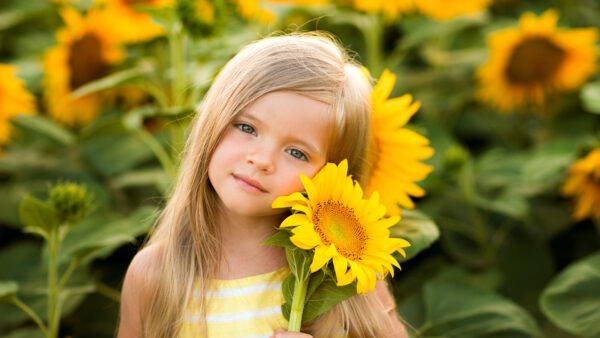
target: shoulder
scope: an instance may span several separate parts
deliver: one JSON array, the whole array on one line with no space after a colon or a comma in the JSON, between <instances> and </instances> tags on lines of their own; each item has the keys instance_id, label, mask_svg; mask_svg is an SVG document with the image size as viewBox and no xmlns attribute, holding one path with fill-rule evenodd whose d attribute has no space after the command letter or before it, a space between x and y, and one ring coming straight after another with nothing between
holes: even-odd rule
<instances>
[{"instance_id":1,"label":"shoulder","mask_svg":"<svg viewBox=\"0 0 600 338\"><path fill-rule=\"evenodd\" d=\"M154 244L144 248L137 253L132 260L127 270L122 287L121 298L121 315L119 327L119 337L141 337L141 329L142 309L148 309L150 298L158 279L157 263L162 253L162 247L156 244Z\"/></svg>"},{"instance_id":2,"label":"shoulder","mask_svg":"<svg viewBox=\"0 0 600 338\"><path fill-rule=\"evenodd\" d=\"M139 286L153 286L158 276L158 263L163 251L162 246L158 244L153 244L144 248L137 253L132 260L127 270L123 286L125 287L128 282L133 283Z\"/></svg>"}]
</instances>

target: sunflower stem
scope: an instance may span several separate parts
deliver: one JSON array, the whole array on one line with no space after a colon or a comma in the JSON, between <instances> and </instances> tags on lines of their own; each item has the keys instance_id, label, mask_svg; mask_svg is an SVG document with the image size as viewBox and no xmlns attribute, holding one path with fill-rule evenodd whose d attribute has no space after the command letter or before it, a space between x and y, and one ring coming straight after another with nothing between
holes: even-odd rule
<instances>
[{"instance_id":1,"label":"sunflower stem","mask_svg":"<svg viewBox=\"0 0 600 338\"><path fill-rule=\"evenodd\" d=\"M383 30L380 17L376 14L370 14L362 28L367 50L368 60L367 58L368 67L373 75L380 76L383 71L383 57L382 53L383 47Z\"/></svg>"},{"instance_id":2,"label":"sunflower stem","mask_svg":"<svg viewBox=\"0 0 600 338\"><path fill-rule=\"evenodd\" d=\"M48 242L49 253L48 270L48 279L47 283L48 293L48 329L46 333L48 338L57 337L58 333L58 318L60 318L58 306L57 302L58 298L57 277L57 260L59 248L58 229L52 229L50 233L50 238Z\"/></svg>"},{"instance_id":3,"label":"sunflower stem","mask_svg":"<svg viewBox=\"0 0 600 338\"><path fill-rule=\"evenodd\" d=\"M289 321L288 332L300 332L302 321L303 311L305 303L305 299L310 276L308 276L303 280L296 279L295 282L290 315Z\"/></svg>"}]
</instances>

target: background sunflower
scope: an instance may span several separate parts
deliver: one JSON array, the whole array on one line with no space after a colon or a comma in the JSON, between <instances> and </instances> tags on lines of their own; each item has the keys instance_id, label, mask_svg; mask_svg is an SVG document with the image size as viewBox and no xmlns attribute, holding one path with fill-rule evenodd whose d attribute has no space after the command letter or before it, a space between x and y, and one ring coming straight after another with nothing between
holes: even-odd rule
<instances>
[{"instance_id":1,"label":"background sunflower","mask_svg":"<svg viewBox=\"0 0 600 338\"><path fill-rule=\"evenodd\" d=\"M164 28L153 19L151 15L140 10L140 7L153 8L163 8L168 6L172 6L175 2L174 0L152 0L138 1L116 0L96 0L104 12L106 20L110 20L114 36L118 36L119 39L124 42L138 42L154 38L164 34Z\"/></svg>"},{"instance_id":2,"label":"background sunflower","mask_svg":"<svg viewBox=\"0 0 600 338\"><path fill-rule=\"evenodd\" d=\"M10 121L12 117L18 114L31 114L36 111L35 104L35 97L26 90L24 81L16 78L17 67L3 64L0 64L0 151L2 151L2 147L10 142L12 127Z\"/></svg>"},{"instance_id":3,"label":"background sunflower","mask_svg":"<svg viewBox=\"0 0 600 338\"><path fill-rule=\"evenodd\" d=\"M472 14L483 11L485 9L492 3L492 0L468 0L464 1L454 0L449 1L447 0L414 0L416 8L425 15L438 20L449 20L462 15Z\"/></svg>"},{"instance_id":4,"label":"background sunflower","mask_svg":"<svg viewBox=\"0 0 600 338\"><path fill-rule=\"evenodd\" d=\"M102 96L98 92L76 99L70 97L71 92L84 84L108 75L111 66L123 59L124 55L118 44L120 40L113 30L114 25L107 19L103 12L93 10L82 16L74 9L67 7L62 9L61 14L66 26L58 31L57 35L58 45L48 50L44 56L43 62L45 73L44 83L45 91L45 99L49 113L55 119L66 126L86 125L95 119L102 109Z\"/></svg>"},{"instance_id":5,"label":"background sunflower","mask_svg":"<svg viewBox=\"0 0 600 338\"><path fill-rule=\"evenodd\" d=\"M574 219L579 221L588 217L594 219L598 227L600 227L600 197L600 149L594 149L588 155L574 163L569 170L569 176L562 188L561 193L566 196L572 196L575 200L575 211L573 215Z\"/></svg>"},{"instance_id":6,"label":"background sunflower","mask_svg":"<svg viewBox=\"0 0 600 338\"><path fill-rule=\"evenodd\" d=\"M557 29L558 12L550 9L538 17L531 13L526 13L521 16L518 28L508 28L491 33L488 38L490 58L477 72L480 85L477 94L480 99L508 112L515 108L530 104L543 105L547 95L558 90L569 90L577 88L597 70L597 50L595 45L598 38L598 30L593 28L577 29Z\"/></svg>"},{"instance_id":7,"label":"background sunflower","mask_svg":"<svg viewBox=\"0 0 600 338\"><path fill-rule=\"evenodd\" d=\"M405 128L407 123L420 107L420 103L412 101L412 97L407 94L397 98L388 99L396 81L396 77L386 69L373 89L372 94L372 110L373 136L369 151L369 162L371 166L366 192L368 196L375 191L380 192L381 202L386 208L389 215L397 216L401 214L400 206L412 209L415 205L409 196L420 197L425 196L425 191L413 182L424 180L434 167L419 162L433 156L434 150L429 145L429 140L412 130Z\"/></svg>"}]
</instances>

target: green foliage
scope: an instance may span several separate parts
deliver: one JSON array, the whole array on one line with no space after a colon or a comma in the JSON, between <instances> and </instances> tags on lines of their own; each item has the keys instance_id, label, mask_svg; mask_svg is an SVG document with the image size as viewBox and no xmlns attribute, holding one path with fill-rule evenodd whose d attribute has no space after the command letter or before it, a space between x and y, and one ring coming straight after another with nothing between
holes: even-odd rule
<instances>
[{"instance_id":1,"label":"green foliage","mask_svg":"<svg viewBox=\"0 0 600 338\"><path fill-rule=\"evenodd\" d=\"M402 213L402 219L398 224L390 228L391 237L399 237L408 240L411 244L411 246L405 249L407 255L405 259L397 252L394 253L395 258L401 262L409 260L417 255L418 253L427 248L439 238L439 231L433 220L428 217L424 214L415 210L404 210Z\"/></svg>"},{"instance_id":2,"label":"green foliage","mask_svg":"<svg viewBox=\"0 0 600 338\"><path fill-rule=\"evenodd\" d=\"M18 289L18 285L16 282L12 281L6 281L0 283L0 300L5 300L11 297L16 294Z\"/></svg>"},{"instance_id":3,"label":"green foliage","mask_svg":"<svg viewBox=\"0 0 600 338\"><path fill-rule=\"evenodd\" d=\"M305 323L324 313L331 308L341 302L356 294L356 282L341 287L337 285L335 279L332 275L321 270L311 274L307 289L305 301L301 322ZM282 307L282 312L285 318L289 320L291 311L294 286L296 282L296 275L290 274L282 284L282 289L285 301Z\"/></svg>"},{"instance_id":4,"label":"green foliage","mask_svg":"<svg viewBox=\"0 0 600 338\"><path fill-rule=\"evenodd\" d=\"M596 220L573 221L573 200L560 195L571 164L599 145L600 83L597 73L578 89L550 94L544 107L527 106L503 115L477 99L476 71L490 56L486 44L490 33L517 25L520 15L528 10L538 14L553 6L560 14L559 27L600 27L600 8L595 0L554 1L496 1L482 13L439 22L412 11L391 19L380 13L365 13L342 1L317 6L283 3L259 2L278 16L274 23L245 22L232 1L215 1L215 22L203 22L196 14L197 1L179 0L174 7L135 6L166 30L164 35L149 41L121 44L126 58L119 64L105 67L101 75L70 92L69 99L83 99L92 94L102 98L102 113L90 126L64 127L48 117L43 54L57 43L56 32L65 25L58 12L62 4L44 0L7 0L0 3L0 61L19 67L18 75L36 97L38 115L17 115L10 120L11 140L0 153L0 331L4 337L47 337L53 333L43 327L65 327L63 334L96 338L112 336L119 311L98 314L98 304L87 302L94 293L118 308L118 291L132 252L155 221L176 180L180 156L191 119L202 112L201 101L218 71L244 44L277 31L325 30L333 33L376 78L386 67L398 76L391 98L410 93L422 106L406 127L425 135L436 152L424 162L435 169L420 185L427 195L414 199L417 210L403 210L401 222L390 229L393 236L409 240L406 259L396 254L403 267L391 282L411 336L477 337L598 336L598 249L600 242ZM291 248L290 231L280 231L264 244L286 247L293 272L284 283L284 315L289 316L295 284L307 277L303 323L355 293L355 282L340 289L327 269L309 274L310 255ZM66 189L45 201L46 185L71 181L86 186L85 192ZM87 0L69 3L83 15L98 3ZM141 92L139 101L125 92L125 88ZM84 195L94 195L94 209L90 209ZM49 275L57 292L50 301ZM85 328L74 325L75 319L86 318Z\"/></svg>"},{"instance_id":5,"label":"green foliage","mask_svg":"<svg viewBox=\"0 0 600 338\"><path fill-rule=\"evenodd\" d=\"M581 99L583 103L585 109L589 112L597 114L600 114L600 81L590 83L583 87L581 91Z\"/></svg>"},{"instance_id":6,"label":"green foliage","mask_svg":"<svg viewBox=\"0 0 600 338\"><path fill-rule=\"evenodd\" d=\"M474 337L541 337L542 335L533 318L524 310L509 300L492 292L456 279L452 280L442 276L427 282L424 286L422 294L409 297L406 301L400 303L399 313L410 321L416 327L416 336Z\"/></svg>"},{"instance_id":7,"label":"green foliage","mask_svg":"<svg viewBox=\"0 0 600 338\"><path fill-rule=\"evenodd\" d=\"M540 299L540 306L545 315L562 328L574 334L586 337L595 337L600 336L600 296L600 253L596 253L570 265L550 282L544 291Z\"/></svg>"},{"instance_id":8,"label":"green foliage","mask_svg":"<svg viewBox=\"0 0 600 338\"><path fill-rule=\"evenodd\" d=\"M60 225L60 221L58 216L56 210L49 205L32 197L27 196L23 201L19 209L21 221L25 226L24 231L29 232L36 233L48 240L50 232L55 230Z\"/></svg>"}]
</instances>

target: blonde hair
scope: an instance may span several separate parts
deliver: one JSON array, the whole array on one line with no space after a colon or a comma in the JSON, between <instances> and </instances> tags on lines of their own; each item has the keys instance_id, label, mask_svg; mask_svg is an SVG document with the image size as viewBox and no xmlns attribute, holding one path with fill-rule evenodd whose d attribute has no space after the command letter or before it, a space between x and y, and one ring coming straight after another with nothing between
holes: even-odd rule
<instances>
[{"instance_id":1,"label":"blonde hair","mask_svg":"<svg viewBox=\"0 0 600 338\"><path fill-rule=\"evenodd\" d=\"M367 167L367 154L370 135L370 95L371 85L358 66L331 35L314 32L267 37L247 45L224 66L207 93L191 125L191 130L184 148L177 183L168 202L157 221L145 246L157 244L162 250L156 262L156 280L152 288L150 304L142 316L143 337L173 337L183 322L184 308L194 288L204 294L217 274L221 260L219 246L221 234L215 220L218 198L208 179L209 161L224 131L242 109L265 94L276 91L291 91L328 104L334 126L326 161L338 163L344 158L348 159L349 173L364 186ZM382 313L375 310L380 304L373 293L351 297L304 326L303 331L318 336L331 336L335 327L332 323L341 323L349 337L382 336L383 330ZM206 296L198 305L200 314L206 315ZM206 336L206 324L202 329ZM200 283L194 283L199 277Z\"/></svg>"}]
</instances>

